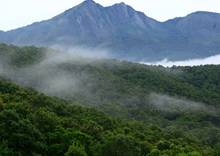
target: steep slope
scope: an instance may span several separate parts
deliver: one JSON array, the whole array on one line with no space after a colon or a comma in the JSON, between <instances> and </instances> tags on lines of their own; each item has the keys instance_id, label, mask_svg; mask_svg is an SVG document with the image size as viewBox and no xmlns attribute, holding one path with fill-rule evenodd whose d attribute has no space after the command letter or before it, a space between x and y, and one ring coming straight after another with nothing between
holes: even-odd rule
<instances>
[{"instance_id":1,"label":"steep slope","mask_svg":"<svg viewBox=\"0 0 220 156\"><path fill-rule=\"evenodd\" d=\"M78 49L78 54L82 55L82 48L85 52L85 55L108 58L116 58L121 60L142 61L148 61L161 60L165 58L172 60L181 60L195 58L202 58L214 55L219 54L220 29L219 24L220 14L207 12L196 12L182 18L176 18L162 23L148 17L143 13L135 10L131 7L123 3L116 4L108 7L104 7L92 0L87 0L82 3L48 20L34 23L25 27L6 32L0 32L0 42L3 43L19 45L30 45L51 47L67 51L72 53L74 49ZM104 49L104 54L101 53Z\"/></svg>"},{"instance_id":2,"label":"steep slope","mask_svg":"<svg viewBox=\"0 0 220 156\"><path fill-rule=\"evenodd\" d=\"M187 45L194 51L196 55L200 55L205 57L217 54L219 54L219 49L220 47L218 43L220 42L220 15L217 13L199 11L190 14L185 17L181 18L177 18L164 22L163 26L172 34L173 38L170 40L174 39L173 41L174 43L179 45L179 42L182 41L183 45ZM180 36L178 38L174 37L176 36Z\"/></svg>"},{"instance_id":3,"label":"steep slope","mask_svg":"<svg viewBox=\"0 0 220 156\"><path fill-rule=\"evenodd\" d=\"M10 38L6 42L10 42L14 44L23 45L27 42L29 44L35 44L39 46L50 46L57 43L65 43L67 46L81 41L82 39L84 44L87 39L90 42L85 44L93 44L93 42L103 42L103 39L108 40L108 37L117 36L121 36L120 33L124 34L124 36L128 34L136 34L137 32L142 30L150 32L154 29L159 22L156 21L147 17L142 13L137 12L131 7L127 6L123 3L117 4L111 7L107 7L105 8L91 0L87 0L82 3L49 20L35 23L26 27L20 28L13 31L7 32ZM11 38L10 37L16 34L16 39ZM130 30L135 31L130 33Z\"/></svg>"},{"instance_id":4,"label":"steep slope","mask_svg":"<svg viewBox=\"0 0 220 156\"><path fill-rule=\"evenodd\" d=\"M5 151L10 155L50 155L57 156L76 151L75 146L80 145L80 151L92 156L107 156L118 155L115 151L124 151L120 155L132 156L151 155L178 155L178 153L188 153L188 155L219 155L220 94L220 65L216 66L212 65L192 67L178 67L166 68L122 61L102 59L91 59L79 57L55 50L47 48L9 46L4 44L0 44L0 143L0 155L5 155ZM37 91L44 91L48 94L66 98L66 100L53 96L48 96ZM22 88L11 82L11 80L20 84ZM102 110L98 112L95 108ZM111 117L104 113L108 113Z\"/></svg>"},{"instance_id":5,"label":"steep slope","mask_svg":"<svg viewBox=\"0 0 220 156\"><path fill-rule=\"evenodd\" d=\"M189 121L191 130L185 125L180 128L177 126L170 126L163 129L154 124L149 124L148 127L137 121L127 121L123 120L119 117L110 117L106 114L93 108L78 106L69 103L67 100L56 97L49 97L42 93L38 93L35 89L30 87L26 88L22 88L15 84L10 82L0 80L0 138L0 155L17 155L28 156L32 155L47 156L58 156L63 155L102 156L123 155L130 156L157 155L183 155L182 153L190 155L219 155L219 145L218 138L220 130L216 127L208 122L199 122ZM193 115L186 114L184 118L189 120ZM202 125L197 130L194 125ZM200 136L198 139L195 135Z\"/></svg>"}]
</instances>

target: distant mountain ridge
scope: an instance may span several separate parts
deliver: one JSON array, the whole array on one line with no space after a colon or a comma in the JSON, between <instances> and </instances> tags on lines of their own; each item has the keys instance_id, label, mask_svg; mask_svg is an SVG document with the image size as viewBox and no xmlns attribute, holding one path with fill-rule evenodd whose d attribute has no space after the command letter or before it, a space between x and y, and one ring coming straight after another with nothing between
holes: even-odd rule
<instances>
[{"instance_id":1,"label":"distant mountain ridge","mask_svg":"<svg viewBox=\"0 0 220 156\"><path fill-rule=\"evenodd\" d=\"M99 49L108 51L103 57L108 58L114 58L122 60L139 61L155 61L167 58L170 60L180 60L196 58L202 58L218 54L220 53L220 14L208 12L197 12L190 14L185 17L172 19L165 22L160 22L148 17L143 13L135 10L124 3L119 3L108 7L104 7L92 0L86 0L80 4L48 20L34 23L28 26L5 32L0 32L0 43L14 44L19 46L28 45L43 46L52 47L67 51L73 48L78 47L85 49L93 49L90 54L96 51L94 56L100 57Z\"/></svg>"}]
</instances>

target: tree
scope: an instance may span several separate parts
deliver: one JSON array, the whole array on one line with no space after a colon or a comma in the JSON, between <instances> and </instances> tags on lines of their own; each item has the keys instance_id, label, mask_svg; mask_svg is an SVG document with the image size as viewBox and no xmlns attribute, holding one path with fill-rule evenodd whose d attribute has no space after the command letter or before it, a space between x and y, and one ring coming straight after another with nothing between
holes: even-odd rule
<instances>
[{"instance_id":1,"label":"tree","mask_svg":"<svg viewBox=\"0 0 220 156\"><path fill-rule=\"evenodd\" d=\"M87 156L87 152L86 154L84 146L80 145L79 144L74 142L69 148L67 152L66 154L65 152L65 156Z\"/></svg>"},{"instance_id":2,"label":"tree","mask_svg":"<svg viewBox=\"0 0 220 156\"><path fill-rule=\"evenodd\" d=\"M30 121L26 119L20 120L20 119L17 113L13 110L5 110L0 113L0 137L1 135L0 141L6 145L2 147L2 144L0 148L4 148L4 150L12 151L13 149L13 153L19 153L23 156L27 156L35 154L40 154L44 155L46 151L45 136L41 133L32 125Z\"/></svg>"},{"instance_id":3,"label":"tree","mask_svg":"<svg viewBox=\"0 0 220 156\"><path fill-rule=\"evenodd\" d=\"M89 156L93 154L92 146L93 147L92 137L86 134L76 130L73 128L64 129L63 127L57 126L54 132L48 134L49 138L49 153L55 156L64 155L65 152L68 152L65 154L69 155L73 154L75 152L83 151L87 154L89 155Z\"/></svg>"},{"instance_id":4,"label":"tree","mask_svg":"<svg viewBox=\"0 0 220 156\"><path fill-rule=\"evenodd\" d=\"M138 146L138 145L132 137L123 135L119 134L121 135L114 136L110 138L111 139L105 142L102 153L103 156L136 156L140 155L140 150L141 150Z\"/></svg>"},{"instance_id":5,"label":"tree","mask_svg":"<svg viewBox=\"0 0 220 156\"><path fill-rule=\"evenodd\" d=\"M84 130L83 130L85 133L90 135L95 139L100 141L102 139L103 135L103 130L102 126L98 125L96 122L92 121L90 121L86 126Z\"/></svg>"}]
</instances>

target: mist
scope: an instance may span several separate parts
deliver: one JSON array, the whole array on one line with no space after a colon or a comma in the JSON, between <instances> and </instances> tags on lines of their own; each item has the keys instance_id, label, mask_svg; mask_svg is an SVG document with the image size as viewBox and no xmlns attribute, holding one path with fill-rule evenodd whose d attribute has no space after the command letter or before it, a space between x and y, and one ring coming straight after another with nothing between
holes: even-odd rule
<instances>
[{"instance_id":1,"label":"mist","mask_svg":"<svg viewBox=\"0 0 220 156\"><path fill-rule=\"evenodd\" d=\"M13 67L6 66L7 68L4 72L3 68L4 64L1 61L0 69L1 73L5 73L12 81L18 84L23 87L28 86L32 86L40 92L42 92L48 95L52 95L64 98L73 97L76 92L80 92L79 88L84 88L82 87L81 78L82 76L87 77L91 74L86 71L80 72L80 68L84 64L86 64L86 60L82 61L80 56L73 55L63 52L58 51L58 53L49 50L44 53L46 54L38 63L25 66L18 69ZM79 69L74 70L71 68L75 67L76 65ZM7 60L4 61L7 62Z\"/></svg>"},{"instance_id":2,"label":"mist","mask_svg":"<svg viewBox=\"0 0 220 156\"><path fill-rule=\"evenodd\" d=\"M56 51L49 48L44 48L48 51L44 51L42 57L36 55L41 59L34 60L34 64L28 64L24 66L18 66L11 64L8 66L3 63L8 60L0 61L0 71L7 72L6 75L13 81L23 87L28 86L32 86L37 90L47 95L56 96L67 99L73 104L96 108L96 109L101 110L113 116L119 116L123 119L133 118L139 120L144 120L148 123L154 123L164 127L175 125L174 121L180 119L181 126L182 125L192 124L186 121L182 122L181 118L188 113L192 116L196 115L195 120L197 120L199 115L207 117L203 114L219 114L219 108L211 106L201 102L195 102L183 97L177 97L156 93L148 94L153 91L141 92L140 86L127 86L126 82L124 83L120 76L117 76L108 72L104 67L106 65L114 68L118 62L121 67L124 64L116 60L110 60L111 62L106 61L105 59L101 60L96 58L84 58L75 54L74 49L69 49L73 54L60 51ZM174 70L166 68L153 66L149 66L148 69L164 73L181 75L184 74L182 70ZM155 114L165 119L163 120L158 120L154 118ZM84 53L89 52L89 49L84 49ZM9 61L11 56L8 56Z\"/></svg>"},{"instance_id":3,"label":"mist","mask_svg":"<svg viewBox=\"0 0 220 156\"><path fill-rule=\"evenodd\" d=\"M64 51L70 54L82 56L83 57L92 58L96 57L97 58L111 58L111 52L101 46L95 47L97 48L89 47L77 46L69 47L57 44L50 47L53 49L59 49Z\"/></svg>"},{"instance_id":4,"label":"mist","mask_svg":"<svg viewBox=\"0 0 220 156\"><path fill-rule=\"evenodd\" d=\"M208 112L212 114L217 114L219 108L206 104L202 102L196 102L188 99L184 97L174 97L169 95L157 93L151 93L148 98L150 105L154 107L163 113L173 113L177 112L186 113L206 112L206 113Z\"/></svg>"},{"instance_id":5,"label":"mist","mask_svg":"<svg viewBox=\"0 0 220 156\"><path fill-rule=\"evenodd\" d=\"M102 105L102 102L106 100L106 99L111 101L111 96L121 98L119 101L125 105L132 105L136 103L140 103L139 99L133 95L133 92L131 92L127 95L123 94L124 97L120 97L121 93L120 92L116 93L119 95L112 95L116 89L120 90L124 90L124 86L116 83L121 81L120 78L115 76L109 79L108 77L109 73L104 68L100 67L100 64L108 64L108 62L104 60L103 61L96 58L84 58L80 56L71 54L64 52L60 51L56 51L49 48L44 48L47 50L44 54L40 60L36 60L34 64L27 64L26 66L18 67L8 66L3 64L8 60L1 61L0 70L3 74L6 70L6 75L11 78L12 81L17 83L22 86L32 86L39 91L44 93L48 95L54 95L63 98L68 98L74 101L87 99L92 100L87 103L91 106L91 101L94 100L99 102L99 104L93 102L93 105ZM151 105L159 110L163 112L178 111L190 112L193 111L207 110L207 107L210 112L212 112L216 109L210 107L205 104L191 101L184 98L180 98L172 97L167 95L157 94L154 93L149 96L149 100ZM185 74L180 70L165 69L167 68L150 66L148 68L155 71L178 75ZM112 68L120 62L115 60L111 68ZM90 49L84 49L83 53L89 53ZM69 49L69 51L75 54L74 49ZM203 60L213 59L211 57ZM107 54L104 50L102 54ZM10 59L11 55L7 57ZM3 69L7 67L7 70ZM78 48L80 54L80 47L79 49ZM96 62L92 64L92 62Z\"/></svg>"},{"instance_id":6,"label":"mist","mask_svg":"<svg viewBox=\"0 0 220 156\"><path fill-rule=\"evenodd\" d=\"M170 61L166 58L160 61L154 62L141 62L141 64L152 65L160 65L166 67L171 67L175 65L176 66L192 66L207 65L211 64L216 65L220 64L220 55L216 55L214 56L213 56L201 59L193 59L181 61Z\"/></svg>"}]
</instances>

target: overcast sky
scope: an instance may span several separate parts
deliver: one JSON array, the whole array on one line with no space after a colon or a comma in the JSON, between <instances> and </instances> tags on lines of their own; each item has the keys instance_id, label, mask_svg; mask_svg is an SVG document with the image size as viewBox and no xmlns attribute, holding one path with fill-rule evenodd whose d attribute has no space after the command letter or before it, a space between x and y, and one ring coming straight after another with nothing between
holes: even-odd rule
<instances>
[{"instance_id":1,"label":"overcast sky","mask_svg":"<svg viewBox=\"0 0 220 156\"><path fill-rule=\"evenodd\" d=\"M73 7L83 2L83 0L0 0L0 30L6 31L31 24L35 22L49 19L63 12L68 9ZM190 13L197 11L203 11L220 12L220 0L96 0L94 1L104 6L110 6L116 3L124 2L128 5L132 6L135 10L143 12L148 16L153 18L159 21L164 21L176 17L180 17L185 16Z\"/></svg>"}]
</instances>

